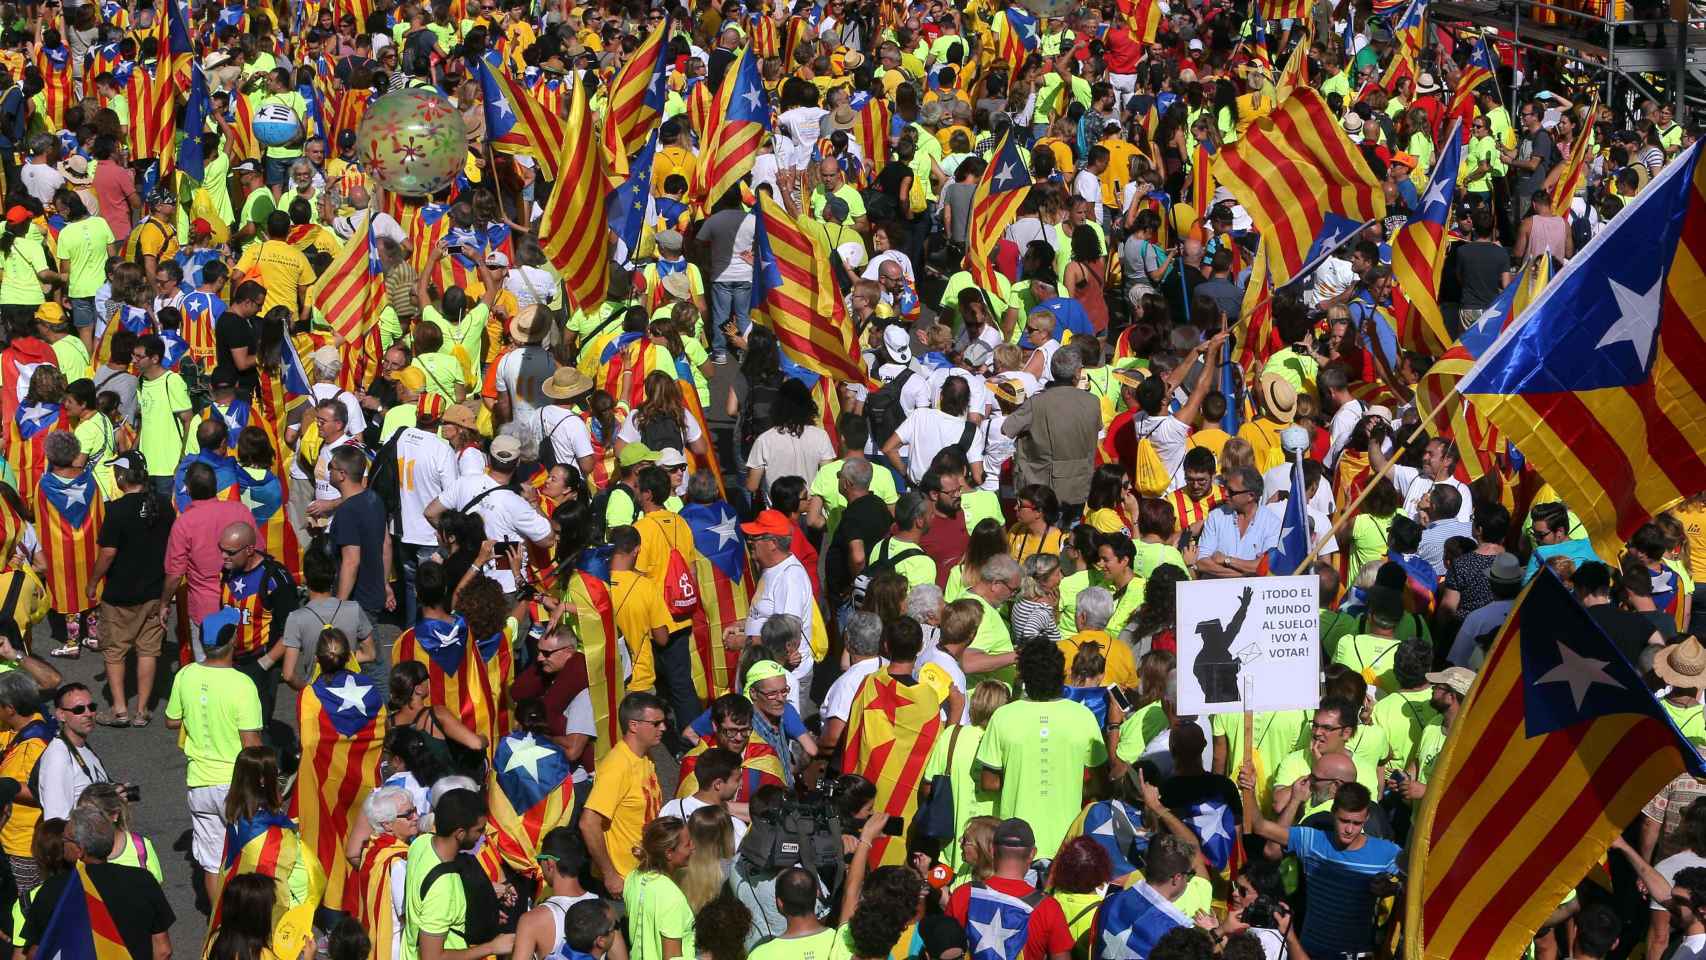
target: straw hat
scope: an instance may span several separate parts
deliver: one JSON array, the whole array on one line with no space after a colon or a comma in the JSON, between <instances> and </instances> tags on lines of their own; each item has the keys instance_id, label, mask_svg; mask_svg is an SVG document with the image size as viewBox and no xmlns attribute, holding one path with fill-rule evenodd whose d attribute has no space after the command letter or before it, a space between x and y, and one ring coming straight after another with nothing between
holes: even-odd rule
<instances>
[{"instance_id":1,"label":"straw hat","mask_svg":"<svg viewBox=\"0 0 1706 960\"><path fill-rule=\"evenodd\" d=\"M515 343L533 343L542 339L549 328L549 318L542 314L538 304L531 304L519 310L509 325L509 335Z\"/></svg>"},{"instance_id":2,"label":"straw hat","mask_svg":"<svg viewBox=\"0 0 1706 960\"><path fill-rule=\"evenodd\" d=\"M1263 374L1260 380L1260 390L1264 407L1272 417L1282 423L1291 423L1296 416L1297 400L1296 390L1290 382L1277 374Z\"/></svg>"},{"instance_id":3,"label":"straw hat","mask_svg":"<svg viewBox=\"0 0 1706 960\"><path fill-rule=\"evenodd\" d=\"M1698 639L1691 636L1681 642L1664 648L1655 660L1653 670L1659 678L1673 687L1692 690L1706 689L1706 649Z\"/></svg>"},{"instance_id":4,"label":"straw hat","mask_svg":"<svg viewBox=\"0 0 1706 960\"><path fill-rule=\"evenodd\" d=\"M591 392L595 387L594 381L575 367L559 367L541 387L541 391L546 397L556 400L571 400Z\"/></svg>"}]
</instances>

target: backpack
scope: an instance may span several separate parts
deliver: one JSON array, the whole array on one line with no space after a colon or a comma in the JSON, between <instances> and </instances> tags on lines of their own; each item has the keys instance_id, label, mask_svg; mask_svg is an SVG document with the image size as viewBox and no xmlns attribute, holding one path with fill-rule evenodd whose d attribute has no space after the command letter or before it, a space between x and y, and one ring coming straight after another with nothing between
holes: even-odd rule
<instances>
[{"instance_id":1,"label":"backpack","mask_svg":"<svg viewBox=\"0 0 1706 960\"><path fill-rule=\"evenodd\" d=\"M555 450L553 438L555 434L573 414L566 416L552 429L546 430L543 420L543 414L547 408L541 408L539 412L540 422L540 439L538 448L537 459L540 466L548 471L559 463Z\"/></svg>"},{"instance_id":2,"label":"backpack","mask_svg":"<svg viewBox=\"0 0 1706 960\"><path fill-rule=\"evenodd\" d=\"M870 439L875 448L880 450L889 438L893 436L905 419L906 414L901 405L902 393L906 384L915 372L909 365L900 375L868 396L863 412L868 422Z\"/></svg>"},{"instance_id":3,"label":"backpack","mask_svg":"<svg viewBox=\"0 0 1706 960\"><path fill-rule=\"evenodd\" d=\"M962 434L958 441L950 445L958 449L969 458L977 426L968 420L963 429Z\"/></svg>"},{"instance_id":4,"label":"backpack","mask_svg":"<svg viewBox=\"0 0 1706 960\"><path fill-rule=\"evenodd\" d=\"M917 546L910 546L898 552L892 552L893 538L884 540L880 546L883 554L881 558L872 558L854 579L852 591L854 606L862 606L870 583L876 574L893 570L901 563L916 557L924 556L925 552Z\"/></svg>"},{"instance_id":5,"label":"backpack","mask_svg":"<svg viewBox=\"0 0 1706 960\"><path fill-rule=\"evenodd\" d=\"M740 424L740 450L744 453L751 451L758 436L770 428L774 419L774 411L779 395L780 380L773 383L759 383L751 385L741 409Z\"/></svg>"},{"instance_id":6,"label":"backpack","mask_svg":"<svg viewBox=\"0 0 1706 960\"><path fill-rule=\"evenodd\" d=\"M434 867L421 882L420 895L423 901L433 885L443 877L454 877L462 884L466 905L462 927L451 926L451 931L459 934L470 945L488 943L497 937L500 931L499 917L500 905L490 880L474 857L464 854L459 855Z\"/></svg>"},{"instance_id":7,"label":"backpack","mask_svg":"<svg viewBox=\"0 0 1706 960\"><path fill-rule=\"evenodd\" d=\"M400 490L402 482L397 452L402 430L396 430L380 449L374 461L367 486L380 498L389 516L401 516Z\"/></svg>"},{"instance_id":8,"label":"backpack","mask_svg":"<svg viewBox=\"0 0 1706 960\"><path fill-rule=\"evenodd\" d=\"M1134 485L1139 495L1145 497L1160 497L1168 490L1171 478L1152 441L1151 437L1161 425L1161 418L1156 417L1156 424L1148 433L1139 435L1135 454Z\"/></svg>"},{"instance_id":9,"label":"backpack","mask_svg":"<svg viewBox=\"0 0 1706 960\"><path fill-rule=\"evenodd\" d=\"M973 881L970 885L966 916L968 928L987 929L998 929L1009 932L1006 940L994 947L978 950L980 956L994 954L1002 960L1020 960L1024 955L1030 916L1047 896L1041 890L1033 890L1023 897L1016 897L996 891L983 881Z\"/></svg>"},{"instance_id":10,"label":"backpack","mask_svg":"<svg viewBox=\"0 0 1706 960\"><path fill-rule=\"evenodd\" d=\"M612 493L619 489L625 492L637 507L637 496L634 490L626 484L619 482L613 482L593 498L590 508L592 513L590 520L592 537L590 543L601 544L607 541L608 525L605 518ZM627 522L632 523L634 517Z\"/></svg>"},{"instance_id":11,"label":"backpack","mask_svg":"<svg viewBox=\"0 0 1706 960\"><path fill-rule=\"evenodd\" d=\"M670 417L658 417L645 422L640 428L641 442L653 451L660 451L666 449L685 450L684 433L680 424Z\"/></svg>"},{"instance_id":12,"label":"backpack","mask_svg":"<svg viewBox=\"0 0 1706 960\"><path fill-rule=\"evenodd\" d=\"M663 596L667 610L675 620L687 619L700 610L701 602L699 587L695 571L686 561L678 549L671 548L667 559L663 589Z\"/></svg>"},{"instance_id":13,"label":"backpack","mask_svg":"<svg viewBox=\"0 0 1706 960\"><path fill-rule=\"evenodd\" d=\"M869 222L889 222L901 220L903 213L897 200L879 187L873 186L861 191Z\"/></svg>"}]
</instances>

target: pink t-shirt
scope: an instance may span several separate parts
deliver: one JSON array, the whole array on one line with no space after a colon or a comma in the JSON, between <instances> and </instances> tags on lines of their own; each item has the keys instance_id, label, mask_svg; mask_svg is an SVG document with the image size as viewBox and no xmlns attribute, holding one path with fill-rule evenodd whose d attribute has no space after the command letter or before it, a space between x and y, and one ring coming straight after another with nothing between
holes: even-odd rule
<instances>
[{"instance_id":1,"label":"pink t-shirt","mask_svg":"<svg viewBox=\"0 0 1706 960\"><path fill-rule=\"evenodd\" d=\"M197 623L220 608L223 558L219 548L219 539L226 527L235 523L243 523L255 528L252 512L241 501L229 500L193 501L174 523L168 541L164 569L169 576L183 576L188 584L187 608L192 623Z\"/></svg>"},{"instance_id":2,"label":"pink t-shirt","mask_svg":"<svg viewBox=\"0 0 1706 960\"><path fill-rule=\"evenodd\" d=\"M113 158L98 164L93 177L93 188L99 200L100 214L108 223L118 243L123 243L131 231L131 210L129 199L137 194L133 172Z\"/></svg>"}]
</instances>

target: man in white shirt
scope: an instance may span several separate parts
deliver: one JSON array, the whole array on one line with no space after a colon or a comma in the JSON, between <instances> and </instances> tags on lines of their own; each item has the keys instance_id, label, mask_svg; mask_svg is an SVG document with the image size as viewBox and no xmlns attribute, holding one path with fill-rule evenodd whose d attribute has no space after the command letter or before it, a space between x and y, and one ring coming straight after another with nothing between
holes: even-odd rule
<instances>
[{"instance_id":1,"label":"man in white shirt","mask_svg":"<svg viewBox=\"0 0 1706 960\"><path fill-rule=\"evenodd\" d=\"M574 367L559 367L543 382L540 391L547 402L539 411L540 435L550 439L556 463L577 465L584 477L592 476L596 456L590 432L585 421L573 407L576 402L592 392L595 386L592 380Z\"/></svg>"},{"instance_id":2,"label":"man in white shirt","mask_svg":"<svg viewBox=\"0 0 1706 960\"><path fill-rule=\"evenodd\" d=\"M66 819L85 788L93 783L107 781L108 777L100 760L86 742L95 725L96 706L89 688L81 683L73 682L58 688L55 701L59 732L42 753L37 767L36 794L44 818Z\"/></svg>"},{"instance_id":3,"label":"man in white shirt","mask_svg":"<svg viewBox=\"0 0 1706 960\"><path fill-rule=\"evenodd\" d=\"M730 805L740 793L744 776L742 755L713 742L710 747L696 756L691 772L698 787L694 793L670 801L662 806L658 816L675 816L685 821L694 811L715 805L730 813ZM748 829L745 821L740 817L730 815L733 828L734 846L738 848ZM740 810L744 814L746 806L743 802Z\"/></svg>"},{"instance_id":4,"label":"man in white shirt","mask_svg":"<svg viewBox=\"0 0 1706 960\"><path fill-rule=\"evenodd\" d=\"M27 193L51 211L55 192L66 183L65 176L51 163L51 151L54 138L47 134L38 134L29 141L29 156L19 172L20 179Z\"/></svg>"},{"instance_id":5,"label":"man in white shirt","mask_svg":"<svg viewBox=\"0 0 1706 960\"><path fill-rule=\"evenodd\" d=\"M1137 442L1148 439L1169 476L1168 492L1182 487L1184 480L1182 465L1193 423L1199 416L1201 405L1215 379L1211 376L1199 375L1190 395L1177 412L1169 415L1164 412L1169 397L1175 385L1162 376L1152 375L1141 382L1134 392L1138 411L1133 421ZM1205 347L1199 344L1174 370L1181 380ZM1221 338L1213 340L1217 347Z\"/></svg>"},{"instance_id":6,"label":"man in white shirt","mask_svg":"<svg viewBox=\"0 0 1706 960\"><path fill-rule=\"evenodd\" d=\"M810 578L804 567L790 552L794 526L784 514L767 508L754 521L739 525L762 572L744 627L732 626L727 629L725 640L733 640L736 648L760 635L765 622L775 615L788 614L798 618L802 632L802 655L809 663L813 623L814 594ZM743 628L745 641L738 639Z\"/></svg>"},{"instance_id":7,"label":"man in white shirt","mask_svg":"<svg viewBox=\"0 0 1706 960\"><path fill-rule=\"evenodd\" d=\"M856 611L849 615L843 627L844 642L850 662L849 666L829 688L820 707L823 723L822 744L830 750L838 743L850 717L851 706L865 680L884 666L884 660L879 656L883 627L880 616L868 611Z\"/></svg>"},{"instance_id":8,"label":"man in white shirt","mask_svg":"<svg viewBox=\"0 0 1706 960\"><path fill-rule=\"evenodd\" d=\"M1336 469L1337 462L1358 423L1366 411L1365 405L1348 391L1348 372L1341 365L1331 364L1322 368L1317 375L1317 384L1322 397L1334 410L1330 425L1330 447L1324 464L1330 469Z\"/></svg>"},{"instance_id":9,"label":"man in white shirt","mask_svg":"<svg viewBox=\"0 0 1706 960\"><path fill-rule=\"evenodd\" d=\"M508 331L514 346L497 361L494 379L496 397L493 407L494 417L498 423L516 422L534 425L539 421L539 410L550 402L541 390L557 369L557 364L542 342L549 329L549 316L542 313L537 305L530 305L520 309L515 318L510 321Z\"/></svg>"},{"instance_id":10,"label":"man in white shirt","mask_svg":"<svg viewBox=\"0 0 1706 960\"><path fill-rule=\"evenodd\" d=\"M339 448L350 445L360 446L359 440L349 429L347 407L336 399L321 399L316 405L314 414L321 440L321 445L315 460L311 479L302 469L300 457L293 457L290 469L292 478L305 482L311 480L313 488L313 502L306 504L307 523L311 529L321 530L330 523L330 517L344 498L330 477L330 461L332 453Z\"/></svg>"},{"instance_id":11,"label":"man in white shirt","mask_svg":"<svg viewBox=\"0 0 1706 960\"><path fill-rule=\"evenodd\" d=\"M431 557L438 548L437 532L425 515L426 508L457 479L455 456L451 446L436 433L445 409L445 400L437 394L422 392L416 401L416 426L402 428L395 439L402 534L403 594L401 598L405 624L416 623L418 609L414 587L416 570L420 562Z\"/></svg>"},{"instance_id":12,"label":"man in white shirt","mask_svg":"<svg viewBox=\"0 0 1706 960\"><path fill-rule=\"evenodd\" d=\"M1088 202L1094 205L1093 209L1100 209L1102 198L1101 176L1110 163L1110 153L1107 147L1097 144L1089 149L1086 162L1076 173L1074 181L1074 195L1076 199Z\"/></svg>"},{"instance_id":13,"label":"man in white shirt","mask_svg":"<svg viewBox=\"0 0 1706 960\"><path fill-rule=\"evenodd\" d=\"M932 405L934 395L929 372L914 363L910 334L904 324L892 323L883 329L883 350L873 360L877 361L874 373L879 383L886 385L898 379L910 369L911 375L901 384L901 409L908 412Z\"/></svg>"},{"instance_id":14,"label":"man in white shirt","mask_svg":"<svg viewBox=\"0 0 1706 960\"><path fill-rule=\"evenodd\" d=\"M446 510L471 511L480 515L484 522L486 537L495 543L494 555L483 572L498 582L506 593L514 593L518 587L515 572L519 553L525 541L546 549L555 544L556 537L547 519L512 486L516 467L520 459L521 443L514 436L501 435L492 441L489 466L480 475L460 477L424 508L427 519L435 524Z\"/></svg>"},{"instance_id":15,"label":"man in white shirt","mask_svg":"<svg viewBox=\"0 0 1706 960\"><path fill-rule=\"evenodd\" d=\"M983 442L980 433L967 417L971 393L968 381L960 377L949 377L941 386L940 409L925 408L911 411L896 431L883 445L882 452L896 470L904 472L913 484L920 482L938 451L951 445L961 445L970 465L974 485L982 481ZM902 446L906 448L906 459L901 456Z\"/></svg>"},{"instance_id":16,"label":"man in white shirt","mask_svg":"<svg viewBox=\"0 0 1706 960\"><path fill-rule=\"evenodd\" d=\"M1430 440L1424 450L1420 469L1398 464L1392 466L1389 476L1392 483L1403 497L1403 513L1412 518L1418 517L1422 500L1436 484L1447 484L1457 488L1462 497L1459 512L1454 519L1467 522L1472 518L1472 499L1469 487L1453 476L1460 455L1455 443L1449 439L1436 437ZM1389 457L1379 444L1370 444L1370 467L1377 472L1385 467Z\"/></svg>"}]
</instances>

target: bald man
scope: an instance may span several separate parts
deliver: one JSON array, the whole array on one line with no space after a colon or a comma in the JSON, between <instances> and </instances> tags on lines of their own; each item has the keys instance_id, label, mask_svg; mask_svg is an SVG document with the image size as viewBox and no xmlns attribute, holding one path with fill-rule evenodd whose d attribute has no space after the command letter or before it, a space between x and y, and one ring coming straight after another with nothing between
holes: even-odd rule
<instances>
[{"instance_id":1,"label":"bald man","mask_svg":"<svg viewBox=\"0 0 1706 960\"><path fill-rule=\"evenodd\" d=\"M232 523L222 531L219 541L223 570L221 589L221 605L238 609L242 613L233 642L233 666L253 681L261 701L264 717L272 717L279 675L276 665L282 660L284 626L289 613L298 606L297 586L288 570L258 546L256 529L252 524Z\"/></svg>"},{"instance_id":2,"label":"bald man","mask_svg":"<svg viewBox=\"0 0 1706 960\"><path fill-rule=\"evenodd\" d=\"M1303 808L1301 825L1324 830L1333 830L1332 805L1340 786L1356 781L1357 769L1353 757L1340 750L1322 754L1316 759L1311 772L1310 795ZM1385 810L1377 803L1369 805L1370 815L1364 829L1367 835L1381 839L1393 839L1394 834L1391 822Z\"/></svg>"}]
</instances>

